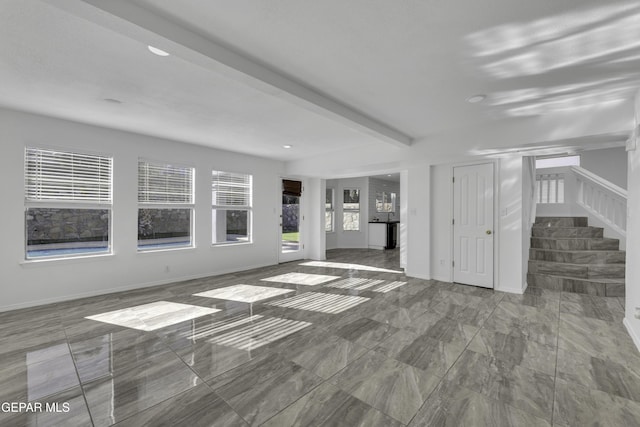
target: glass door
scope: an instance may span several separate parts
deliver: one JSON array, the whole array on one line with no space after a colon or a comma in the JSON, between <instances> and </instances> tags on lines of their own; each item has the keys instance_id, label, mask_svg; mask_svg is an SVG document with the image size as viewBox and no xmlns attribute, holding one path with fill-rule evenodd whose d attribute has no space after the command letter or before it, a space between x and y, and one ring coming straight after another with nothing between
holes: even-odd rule
<instances>
[{"instance_id":1,"label":"glass door","mask_svg":"<svg viewBox=\"0 0 640 427\"><path fill-rule=\"evenodd\" d=\"M281 244L280 261L285 262L303 258L303 244L301 239L302 209L302 182L298 181L282 179L282 190L281 216L280 227Z\"/></svg>"}]
</instances>

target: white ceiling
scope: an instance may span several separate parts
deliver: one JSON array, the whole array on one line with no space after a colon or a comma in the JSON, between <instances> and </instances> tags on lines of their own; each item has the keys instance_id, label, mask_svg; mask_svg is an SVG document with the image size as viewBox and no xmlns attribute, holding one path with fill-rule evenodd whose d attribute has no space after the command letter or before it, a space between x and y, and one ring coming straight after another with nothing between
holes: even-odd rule
<instances>
[{"instance_id":1,"label":"white ceiling","mask_svg":"<svg viewBox=\"0 0 640 427\"><path fill-rule=\"evenodd\" d=\"M0 0L0 105L96 124L284 160L308 161L317 157L329 158L362 150L388 152L399 158L412 156L414 148L401 147L410 140L423 156L447 147L479 154L502 149L500 134L512 147L559 146L589 141L617 140L632 128L632 97L640 82L640 4L636 1L604 2L593 0L534 1L360 0L207 0L109 0ZM173 53L169 58L155 57L145 50L149 42ZM479 104L466 103L467 97L481 93L488 97ZM518 141L508 139L519 126L527 136ZM108 103L104 98L118 98L123 104ZM282 148L285 143L295 146L290 151Z\"/></svg>"},{"instance_id":2,"label":"white ceiling","mask_svg":"<svg viewBox=\"0 0 640 427\"><path fill-rule=\"evenodd\" d=\"M389 174L375 175L369 176L372 178L378 179L391 182L398 183L400 182L400 174L398 173L392 173L394 174Z\"/></svg>"}]
</instances>

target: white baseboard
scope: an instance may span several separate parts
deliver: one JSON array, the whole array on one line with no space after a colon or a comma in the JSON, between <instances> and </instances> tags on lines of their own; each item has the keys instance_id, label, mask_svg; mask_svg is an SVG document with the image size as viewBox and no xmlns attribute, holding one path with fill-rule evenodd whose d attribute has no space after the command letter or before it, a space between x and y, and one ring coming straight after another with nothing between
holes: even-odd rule
<instances>
[{"instance_id":1,"label":"white baseboard","mask_svg":"<svg viewBox=\"0 0 640 427\"><path fill-rule=\"evenodd\" d=\"M0 312L15 310L62 302L91 297L126 291L164 285L179 282L216 276L259 268L276 265L278 264L267 263L248 266L244 266L240 269L228 269L194 275L176 277L157 281L133 284L117 287L78 293L43 299L4 306L0 306Z\"/></svg>"},{"instance_id":2,"label":"white baseboard","mask_svg":"<svg viewBox=\"0 0 640 427\"><path fill-rule=\"evenodd\" d=\"M627 331L631 337L638 350L639 352L640 350L640 337L637 336L632 328L629 323L627 317L625 317L623 321L623 323Z\"/></svg>"},{"instance_id":3,"label":"white baseboard","mask_svg":"<svg viewBox=\"0 0 640 427\"><path fill-rule=\"evenodd\" d=\"M508 293L519 294L524 294L526 288L493 288L497 291Z\"/></svg>"},{"instance_id":4,"label":"white baseboard","mask_svg":"<svg viewBox=\"0 0 640 427\"><path fill-rule=\"evenodd\" d=\"M429 280L432 278L422 274L417 274L410 272L406 271L406 268L405 271L405 275L408 277L421 279L425 280Z\"/></svg>"}]
</instances>

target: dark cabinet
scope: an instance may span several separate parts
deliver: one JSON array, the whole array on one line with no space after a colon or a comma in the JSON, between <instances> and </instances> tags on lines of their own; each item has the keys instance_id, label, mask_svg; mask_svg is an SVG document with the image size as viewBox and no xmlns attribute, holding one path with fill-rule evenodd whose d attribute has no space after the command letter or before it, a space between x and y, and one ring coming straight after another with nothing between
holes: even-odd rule
<instances>
[{"instance_id":1,"label":"dark cabinet","mask_svg":"<svg viewBox=\"0 0 640 427\"><path fill-rule=\"evenodd\" d=\"M397 242L398 227L398 223L387 223L386 226L387 227L386 234L386 242L385 249L392 249L396 248Z\"/></svg>"}]
</instances>

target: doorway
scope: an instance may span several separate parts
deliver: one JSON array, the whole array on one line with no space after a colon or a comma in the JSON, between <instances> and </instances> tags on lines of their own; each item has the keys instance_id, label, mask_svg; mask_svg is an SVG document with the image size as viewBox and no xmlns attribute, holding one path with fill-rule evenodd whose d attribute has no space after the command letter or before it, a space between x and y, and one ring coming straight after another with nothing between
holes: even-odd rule
<instances>
[{"instance_id":1,"label":"doorway","mask_svg":"<svg viewBox=\"0 0 640 427\"><path fill-rule=\"evenodd\" d=\"M301 181L285 179L282 179L282 196L279 231L280 237L280 262L287 262L304 258L304 249L302 228L303 214L302 208L303 198L303 186Z\"/></svg>"},{"instance_id":2,"label":"doorway","mask_svg":"<svg viewBox=\"0 0 640 427\"><path fill-rule=\"evenodd\" d=\"M494 163L453 167L453 251L453 282L489 288L494 288L494 225Z\"/></svg>"}]
</instances>

